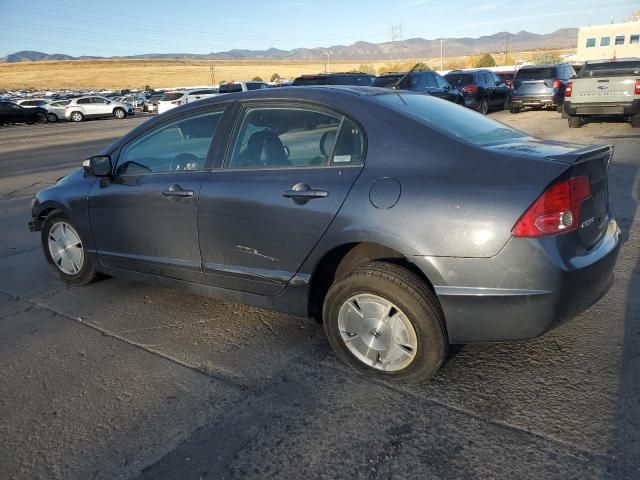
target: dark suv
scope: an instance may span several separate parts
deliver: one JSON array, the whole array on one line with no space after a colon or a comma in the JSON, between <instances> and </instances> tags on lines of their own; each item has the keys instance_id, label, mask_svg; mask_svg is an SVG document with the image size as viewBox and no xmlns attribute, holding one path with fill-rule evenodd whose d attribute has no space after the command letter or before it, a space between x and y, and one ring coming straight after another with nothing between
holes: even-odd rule
<instances>
[{"instance_id":1,"label":"dark suv","mask_svg":"<svg viewBox=\"0 0 640 480\"><path fill-rule=\"evenodd\" d=\"M529 65L521 67L515 75L512 94L511 113L515 114L528 107L536 109L553 108L560 110L563 103L566 84L576 73L571 64L558 64L556 65Z\"/></svg>"},{"instance_id":2,"label":"dark suv","mask_svg":"<svg viewBox=\"0 0 640 480\"><path fill-rule=\"evenodd\" d=\"M334 85L346 85L367 86L371 86L375 77L375 76L365 73L331 73L327 74L303 75L295 79L291 85L296 86Z\"/></svg>"},{"instance_id":3,"label":"dark suv","mask_svg":"<svg viewBox=\"0 0 640 480\"><path fill-rule=\"evenodd\" d=\"M490 109L505 109L509 107L510 97L510 89L502 79L492 71L481 69L479 70L454 70L445 75L446 80L463 94L465 106L486 115Z\"/></svg>"},{"instance_id":4,"label":"dark suv","mask_svg":"<svg viewBox=\"0 0 640 480\"><path fill-rule=\"evenodd\" d=\"M437 97L459 104L464 104L464 98L462 94L448 83L446 79L441 76L437 73L432 71L412 71L410 72L394 72L382 74L376 78L373 83L373 87L392 88L396 88L400 90L406 90L428 94Z\"/></svg>"}]
</instances>

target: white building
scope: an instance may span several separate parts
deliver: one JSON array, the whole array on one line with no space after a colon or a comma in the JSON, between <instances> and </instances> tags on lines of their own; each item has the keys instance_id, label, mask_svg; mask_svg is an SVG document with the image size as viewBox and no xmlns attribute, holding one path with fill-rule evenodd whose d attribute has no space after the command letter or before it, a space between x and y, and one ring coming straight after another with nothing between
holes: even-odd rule
<instances>
[{"instance_id":1,"label":"white building","mask_svg":"<svg viewBox=\"0 0 640 480\"><path fill-rule=\"evenodd\" d=\"M628 22L584 27L580 28L578 37L577 54L573 59L580 61L632 57L640 57L640 19L636 18L632 21Z\"/></svg>"}]
</instances>

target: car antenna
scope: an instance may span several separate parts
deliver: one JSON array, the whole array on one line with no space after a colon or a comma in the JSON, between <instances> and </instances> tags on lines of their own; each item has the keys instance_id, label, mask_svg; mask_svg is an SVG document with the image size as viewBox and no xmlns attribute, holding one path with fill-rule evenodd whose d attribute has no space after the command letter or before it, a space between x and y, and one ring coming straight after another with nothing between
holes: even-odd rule
<instances>
[{"instance_id":1,"label":"car antenna","mask_svg":"<svg viewBox=\"0 0 640 480\"><path fill-rule=\"evenodd\" d=\"M400 88L399 87L404 80L420 65L420 62L418 62L395 83L392 88L396 90Z\"/></svg>"}]
</instances>

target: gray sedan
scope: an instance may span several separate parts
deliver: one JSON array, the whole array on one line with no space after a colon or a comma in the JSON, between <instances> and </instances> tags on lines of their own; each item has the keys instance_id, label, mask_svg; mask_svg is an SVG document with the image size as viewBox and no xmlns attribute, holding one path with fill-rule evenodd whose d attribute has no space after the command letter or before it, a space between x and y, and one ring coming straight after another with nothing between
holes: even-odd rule
<instances>
[{"instance_id":1,"label":"gray sedan","mask_svg":"<svg viewBox=\"0 0 640 480\"><path fill-rule=\"evenodd\" d=\"M445 360L450 344L527 339L539 336L596 302L610 287L620 244L618 227L609 209L607 178L613 150L608 146L585 146L542 141L452 103L419 94L362 87L296 87L225 95L176 108L139 126L54 185L39 192L33 202L30 230L41 232L45 256L67 283L83 286L103 274L171 286L222 299L270 308L323 322L327 336L340 359L373 376L405 382L421 382L433 376Z\"/></svg>"}]
</instances>

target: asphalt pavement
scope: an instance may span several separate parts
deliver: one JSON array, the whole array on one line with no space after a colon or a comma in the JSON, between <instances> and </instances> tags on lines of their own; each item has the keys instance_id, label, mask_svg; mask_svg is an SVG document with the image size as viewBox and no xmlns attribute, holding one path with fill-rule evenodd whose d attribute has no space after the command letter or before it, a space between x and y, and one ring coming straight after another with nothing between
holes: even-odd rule
<instances>
[{"instance_id":1,"label":"asphalt pavement","mask_svg":"<svg viewBox=\"0 0 640 480\"><path fill-rule=\"evenodd\" d=\"M597 305L544 337L532 341L457 347L436 377L424 386L405 386L370 380L335 360L321 327L308 320L117 279L107 279L85 287L70 287L61 282L42 254L39 235L29 233L26 226L32 194L81 164L82 160L142 122L146 117L43 125L0 127L0 434L0 479L8 479L389 479L640 479L640 211L640 131L623 122L594 122L572 131L556 112L496 113L492 117L543 138L615 145L616 151L610 174L611 205L623 230L624 240L612 289Z\"/></svg>"}]
</instances>

